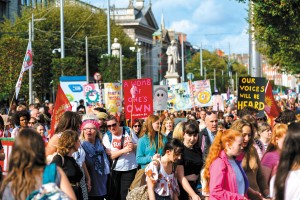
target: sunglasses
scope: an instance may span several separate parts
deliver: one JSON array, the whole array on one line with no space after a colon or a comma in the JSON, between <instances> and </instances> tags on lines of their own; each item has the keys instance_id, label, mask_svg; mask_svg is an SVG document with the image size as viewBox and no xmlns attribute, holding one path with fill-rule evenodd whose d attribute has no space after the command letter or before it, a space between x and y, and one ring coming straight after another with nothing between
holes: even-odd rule
<instances>
[{"instance_id":1,"label":"sunglasses","mask_svg":"<svg viewBox=\"0 0 300 200\"><path fill-rule=\"evenodd\" d=\"M133 125L133 127L138 128L136 127L141 127L141 125Z\"/></svg>"},{"instance_id":2,"label":"sunglasses","mask_svg":"<svg viewBox=\"0 0 300 200\"><path fill-rule=\"evenodd\" d=\"M107 128L110 128L118 126L117 125L115 122L114 124L108 125L107 124Z\"/></svg>"},{"instance_id":3,"label":"sunglasses","mask_svg":"<svg viewBox=\"0 0 300 200\"><path fill-rule=\"evenodd\" d=\"M28 122L28 124L35 124L35 122Z\"/></svg>"}]
</instances>

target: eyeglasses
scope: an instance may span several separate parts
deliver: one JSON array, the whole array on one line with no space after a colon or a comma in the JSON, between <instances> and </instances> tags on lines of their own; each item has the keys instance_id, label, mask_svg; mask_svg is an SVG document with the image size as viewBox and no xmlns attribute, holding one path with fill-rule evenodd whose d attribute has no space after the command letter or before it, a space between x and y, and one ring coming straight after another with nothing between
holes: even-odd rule
<instances>
[{"instance_id":1,"label":"eyeglasses","mask_svg":"<svg viewBox=\"0 0 300 200\"><path fill-rule=\"evenodd\" d=\"M28 124L35 124L35 122L28 122Z\"/></svg>"},{"instance_id":2,"label":"eyeglasses","mask_svg":"<svg viewBox=\"0 0 300 200\"><path fill-rule=\"evenodd\" d=\"M96 130L96 128L85 128L82 130L89 131Z\"/></svg>"},{"instance_id":3,"label":"eyeglasses","mask_svg":"<svg viewBox=\"0 0 300 200\"><path fill-rule=\"evenodd\" d=\"M108 125L107 124L107 128L110 128L118 126L117 125L115 122L114 124Z\"/></svg>"},{"instance_id":4,"label":"eyeglasses","mask_svg":"<svg viewBox=\"0 0 300 200\"><path fill-rule=\"evenodd\" d=\"M133 127L138 128L136 127L141 127L141 125L133 125Z\"/></svg>"}]
</instances>

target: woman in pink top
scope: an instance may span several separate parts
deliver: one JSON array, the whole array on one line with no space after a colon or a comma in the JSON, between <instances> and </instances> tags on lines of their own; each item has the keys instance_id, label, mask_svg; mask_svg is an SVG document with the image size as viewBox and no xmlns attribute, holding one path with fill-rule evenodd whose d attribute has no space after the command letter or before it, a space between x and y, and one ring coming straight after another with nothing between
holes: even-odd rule
<instances>
[{"instance_id":1,"label":"woman in pink top","mask_svg":"<svg viewBox=\"0 0 300 200\"><path fill-rule=\"evenodd\" d=\"M239 162L235 160L235 157L239 155L242 149L243 139L241 132L229 129L224 131L218 131L218 132L211 147L207 158L205 167L204 172L204 178L208 183L204 189L205 192L209 193L210 197L208 198L211 200L247 200L246 194L249 184L246 176Z\"/></svg>"},{"instance_id":2,"label":"woman in pink top","mask_svg":"<svg viewBox=\"0 0 300 200\"><path fill-rule=\"evenodd\" d=\"M266 152L261 161L263 172L264 175L269 186L271 177L276 174L277 164L278 166L280 156L280 152L282 148L283 143L288 127L286 124L276 124L274 128L273 129L272 136L270 142L270 143L267 148Z\"/></svg>"}]
</instances>

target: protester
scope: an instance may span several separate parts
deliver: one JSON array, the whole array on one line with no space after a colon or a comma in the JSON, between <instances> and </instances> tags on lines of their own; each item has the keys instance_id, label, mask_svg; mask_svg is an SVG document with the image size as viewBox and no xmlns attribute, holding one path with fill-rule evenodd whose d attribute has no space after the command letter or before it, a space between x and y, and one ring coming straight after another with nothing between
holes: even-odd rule
<instances>
[{"instance_id":1,"label":"protester","mask_svg":"<svg viewBox=\"0 0 300 200\"><path fill-rule=\"evenodd\" d=\"M141 132L141 136L138 142L136 154L136 159L138 164L142 166L140 167L145 170L146 165L150 163L152 159L159 159L162 154L163 147L166 142L167 142L167 138L162 134L160 132L160 124L159 117L155 115L149 115L146 120L145 124Z\"/></svg>"},{"instance_id":2,"label":"protester","mask_svg":"<svg viewBox=\"0 0 300 200\"><path fill-rule=\"evenodd\" d=\"M107 115L106 110L102 108L98 107L96 108L94 108L93 112L97 117L99 121L99 131L102 138L103 136L107 130L107 129L105 122L106 118L107 120L108 114Z\"/></svg>"},{"instance_id":3,"label":"protester","mask_svg":"<svg viewBox=\"0 0 300 200\"><path fill-rule=\"evenodd\" d=\"M78 134L76 131L70 130L65 130L62 134L58 141L57 150L58 154L53 157L52 163L56 163L55 164L63 169L65 173L68 178L71 185L78 200L83 199L82 188L81 190L80 183L81 178L82 180L83 174L79 166L76 162L77 161L73 158L72 154L77 151L80 146L80 142L79 139Z\"/></svg>"},{"instance_id":4,"label":"protester","mask_svg":"<svg viewBox=\"0 0 300 200\"><path fill-rule=\"evenodd\" d=\"M36 118L32 117L31 116L28 123L28 127L33 128L34 126L37 122Z\"/></svg>"},{"instance_id":5,"label":"protester","mask_svg":"<svg viewBox=\"0 0 300 200\"><path fill-rule=\"evenodd\" d=\"M129 125L132 129L133 133L139 138L140 137L140 133L142 128L143 123L141 119L136 118L136 120L135 118L131 124L131 121L129 121L129 124L131 125Z\"/></svg>"},{"instance_id":6,"label":"protester","mask_svg":"<svg viewBox=\"0 0 300 200\"><path fill-rule=\"evenodd\" d=\"M274 189L275 195L272 195L275 200L289 200L300 199L300 192L299 187L300 181L299 176L300 178L300 155L299 151L300 143L300 123L291 123L288 128L285 140L284 139L283 147L281 153L277 171L275 180ZM273 186L270 187L273 188Z\"/></svg>"},{"instance_id":7,"label":"protester","mask_svg":"<svg viewBox=\"0 0 300 200\"><path fill-rule=\"evenodd\" d=\"M258 124L257 135L256 140L259 140L261 142L262 146L262 147L256 149L261 160L262 158L262 157L266 151L271 139L272 134L272 130L270 124L266 122L263 122ZM257 141L256 144L258 144Z\"/></svg>"},{"instance_id":8,"label":"protester","mask_svg":"<svg viewBox=\"0 0 300 200\"><path fill-rule=\"evenodd\" d=\"M18 133L21 129L29 127L28 126L28 122L30 118L30 115L27 110L22 110L20 111L16 111L13 115L13 123L14 123L16 127L13 130L11 134L11 137L14 138L16 137Z\"/></svg>"},{"instance_id":9,"label":"protester","mask_svg":"<svg viewBox=\"0 0 300 200\"><path fill-rule=\"evenodd\" d=\"M183 137L184 151L182 157L178 162L177 171L176 170L178 180L180 184L180 193L179 200L185 200L189 198L189 196L194 200L200 200L199 191L197 190L197 186L198 180L200 176L200 172L203 164L202 159L202 153L200 148L198 144L199 130L198 123L194 120L190 120L184 123L183 128Z\"/></svg>"},{"instance_id":10,"label":"protester","mask_svg":"<svg viewBox=\"0 0 300 200\"><path fill-rule=\"evenodd\" d=\"M70 111L65 111L58 123L53 136L50 139L46 148L46 156L50 156L46 159L51 162L53 156L52 155L56 152L57 148L56 147L58 143L58 141L63 131L70 129L71 130L78 131L80 127L81 123L81 119L79 115L77 113Z\"/></svg>"},{"instance_id":11,"label":"protester","mask_svg":"<svg viewBox=\"0 0 300 200\"><path fill-rule=\"evenodd\" d=\"M19 133L15 140L10 157L8 166L9 166L7 174L1 185L1 189L2 199L17 200L24 200L32 192L40 188L42 184L42 178L43 172L46 166L45 151L45 144L41 136L37 134L35 130L28 128L23 128ZM60 167L57 167L57 174L55 180L58 187L73 200L77 198L76 197L72 189L68 179L63 171Z\"/></svg>"},{"instance_id":12,"label":"protester","mask_svg":"<svg viewBox=\"0 0 300 200\"><path fill-rule=\"evenodd\" d=\"M209 183L205 186L204 191L210 195L209 198L211 200L230 200L234 199L243 200L247 200L246 194L248 189L248 181L245 173L238 162L234 158L240 155L242 147L243 142L243 138L241 132L229 129L222 131L218 131L214 141L212 145L207 158L205 167L204 172L204 179Z\"/></svg>"},{"instance_id":13,"label":"protester","mask_svg":"<svg viewBox=\"0 0 300 200\"><path fill-rule=\"evenodd\" d=\"M273 129L271 140L266 152L261 161L263 171L265 179L269 186L271 178L271 177L275 175L276 173L278 162L279 164L280 153L283 147L283 142L285 138L286 134L288 130L288 126L285 124L276 124Z\"/></svg>"},{"instance_id":14,"label":"protester","mask_svg":"<svg viewBox=\"0 0 300 200\"><path fill-rule=\"evenodd\" d=\"M165 144L162 156L160 160L154 160L146 167L145 171L147 183L148 188L149 200L177 200L179 195L179 188L175 174L174 164L180 159L183 152L183 144L177 139L171 139Z\"/></svg>"},{"instance_id":15,"label":"protester","mask_svg":"<svg viewBox=\"0 0 300 200\"><path fill-rule=\"evenodd\" d=\"M218 123L217 114L213 112L208 111L206 114L205 122L206 126L206 128L201 131L199 135L199 145L201 146L201 150L203 153L203 157L202 155L204 165L205 163L205 161L209 151L209 149L214 140L215 136L216 136Z\"/></svg>"},{"instance_id":16,"label":"protester","mask_svg":"<svg viewBox=\"0 0 300 200\"><path fill-rule=\"evenodd\" d=\"M105 146L107 155L109 155L113 161L112 173L111 180L110 190L114 192L110 194L110 199L115 199L126 200L128 189L134 179L137 169L137 164L135 155L135 151L137 144L138 139L136 135L126 126L120 127L117 120L115 116L108 116L106 123L108 130L103 138L103 145Z\"/></svg>"},{"instance_id":17,"label":"protester","mask_svg":"<svg viewBox=\"0 0 300 200\"><path fill-rule=\"evenodd\" d=\"M241 154L235 159L242 162L242 166L247 176L249 183L249 187L247 192L249 199L254 199L261 200L269 195L269 187L268 187L263 174L262 168L259 157L255 148L253 145L254 131L253 133L251 124L247 121L242 119L237 119L239 120L234 121L230 129L238 131L242 134L243 138L242 149Z\"/></svg>"},{"instance_id":18,"label":"protester","mask_svg":"<svg viewBox=\"0 0 300 200\"><path fill-rule=\"evenodd\" d=\"M47 142L47 137L45 135L45 128L42 124L38 123L36 123L33 127L38 133L39 134L40 134L45 142Z\"/></svg>"},{"instance_id":19,"label":"protester","mask_svg":"<svg viewBox=\"0 0 300 200\"><path fill-rule=\"evenodd\" d=\"M161 132L166 136L168 140L172 139L173 135L174 123L175 122L168 117L166 117L163 122L162 124L162 128Z\"/></svg>"},{"instance_id":20,"label":"protester","mask_svg":"<svg viewBox=\"0 0 300 200\"><path fill-rule=\"evenodd\" d=\"M87 170L91 180L91 189L88 193L88 200L104 200L107 194L107 184L108 176L110 173L110 164L100 137L100 133L98 130L98 123L94 120L89 120L85 123L85 119L81 127L82 131L80 136L81 142L81 146L84 150L86 154L85 157L85 162Z\"/></svg>"},{"instance_id":21,"label":"protester","mask_svg":"<svg viewBox=\"0 0 300 200\"><path fill-rule=\"evenodd\" d=\"M173 133L173 138L179 139L182 143L183 141L184 132L183 130L185 122L183 121L179 122L175 127Z\"/></svg>"},{"instance_id":22,"label":"protester","mask_svg":"<svg viewBox=\"0 0 300 200\"><path fill-rule=\"evenodd\" d=\"M281 123L285 124L289 125L288 124L296 121L296 116L294 111L290 110L284 110L284 111L279 114L279 115L275 120L276 123Z\"/></svg>"}]
</instances>

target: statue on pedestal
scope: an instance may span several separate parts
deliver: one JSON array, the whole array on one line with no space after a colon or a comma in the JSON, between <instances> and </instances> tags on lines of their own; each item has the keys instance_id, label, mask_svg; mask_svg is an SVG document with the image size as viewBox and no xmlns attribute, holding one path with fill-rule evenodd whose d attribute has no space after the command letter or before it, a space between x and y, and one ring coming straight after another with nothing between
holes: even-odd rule
<instances>
[{"instance_id":1,"label":"statue on pedestal","mask_svg":"<svg viewBox=\"0 0 300 200\"><path fill-rule=\"evenodd\" d=\"M179 56L179 54L176 41L174 40L172 40L171 43L172 44L168 46L166 53L168 56L168 69L167 73L176 73L176 66L178 62L179 61L181 60Z\"/></svg>"},{"instance_id":2,"label":"statue on pedestal","mask_svg":"<svg viewBox=\"0 0 300 200\"><path fill-rule=\"evenodd\" d=\"M120 43L118 43L118 39L116 38L114 38L114 42L111 46L112 54L112 56L119 57L120 55L120 46L121 48Z\"/></svg>"}]
</instances>

